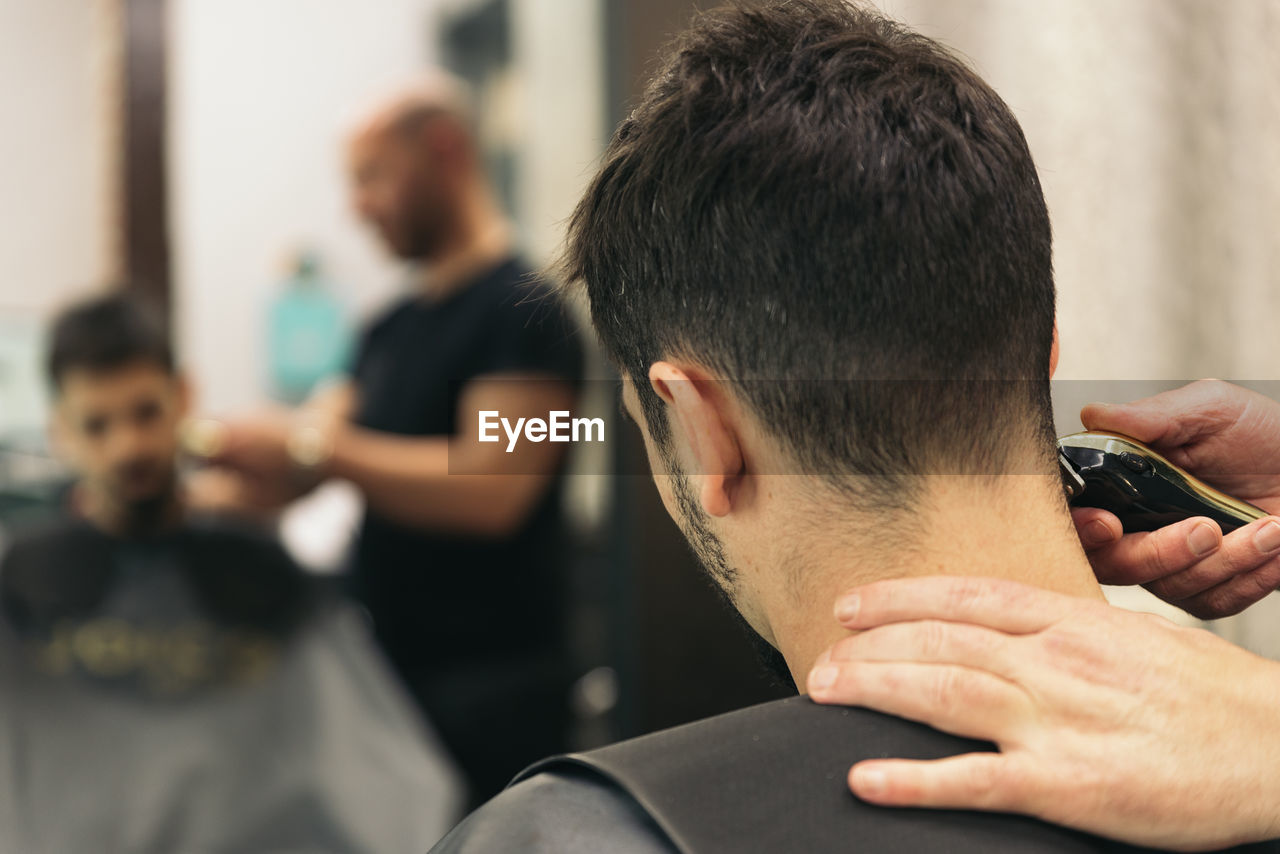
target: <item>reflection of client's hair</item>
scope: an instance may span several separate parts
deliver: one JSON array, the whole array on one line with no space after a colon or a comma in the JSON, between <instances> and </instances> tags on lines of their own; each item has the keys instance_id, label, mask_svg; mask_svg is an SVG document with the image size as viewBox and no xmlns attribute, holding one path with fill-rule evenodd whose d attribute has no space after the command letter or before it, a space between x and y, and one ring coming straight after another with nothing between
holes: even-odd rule
<instances>
[{"instance_id":1,"label":"reflection of client's hair","mask_svg":"<svg viewBox=\"0 0 1280 854\"><path fill-rule=\"evenodd\" d=\"M74 370L97 372L109 371L139 362L151 363L170 373L174 370L175 362L170 338L160 317L147 306L135 299L121 294L110 294L79 303L68 309L55 320L50 331L46 365L47 378L53 388L58 389L67 372Z\"/></svg>"},{"instance_id":2,"label":"reflection of client's hair","mask_svg":"<svg viewBox=\"0 0 1280 854\"><path fill-rule=\"evenodd\" d=\"M611 356L636 383L649 427L660 444L668 435L661 408L646 379L648 365L664 354L691 358L726 378L741 382L741 394L808 470L831 475L916 473L941 463L991 472L993 451L1006 439L1025 441L1030 429L1050 448L1052 429L1048 379L1054 307L1049 218L1025 137L1009 109L978 76L943 48L871 11L832 0L799 0L762 9L741 8L704 14L675 42L637 109L617 130L600 170L574 215L560 275L585 287L596 329ZM927 388L912 383L851 381L921 379ZM901 489L890 476L879 483Z\"/></svg>"}]
</instances>

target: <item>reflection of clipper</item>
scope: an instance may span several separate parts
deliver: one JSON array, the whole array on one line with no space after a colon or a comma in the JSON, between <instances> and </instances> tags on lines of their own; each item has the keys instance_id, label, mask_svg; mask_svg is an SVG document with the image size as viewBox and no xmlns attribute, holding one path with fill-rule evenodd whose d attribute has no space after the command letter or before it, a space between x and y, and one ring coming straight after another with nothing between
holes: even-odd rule
<instances>
[{"instance_id":1,"label":"reflection of clipper","mask_svg":"<svg viewBox=\"0 0 1280 854\"><path fill-rule=\"evenodd\" d=\"M1196 515L1216 520L1225 534L1268 515L1264 510L1213 489L1142 444L1121 434L1088 431L1059 438L1059 463L1065 489L1071 506L1102 508L1114 514L1121 520L1125 532L1150 531Z\"/></svg>"},{"instance_id":2,"label":"reflection of clipper","mask_svg":"<svg viewBox=\"0 0 1280 854\"><path fill-rule=\"evenodd\" d=\"M189 455L199 460L206 460L219 455L226 449L228 430L222 422L210 419L190 419L183 424L180 431L181 448Z\"/></svg>"}]
</instances>

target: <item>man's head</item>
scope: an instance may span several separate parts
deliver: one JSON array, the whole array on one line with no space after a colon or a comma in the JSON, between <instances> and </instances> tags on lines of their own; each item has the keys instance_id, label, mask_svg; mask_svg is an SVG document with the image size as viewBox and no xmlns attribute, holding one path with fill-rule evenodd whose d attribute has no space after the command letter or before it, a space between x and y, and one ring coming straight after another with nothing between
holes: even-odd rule
<instances>
[{"instance_id":1,"label":"man's head","mask_svg":"<svg viewBox=\"0 0 1280 854\"><path fill-rule=\"evenodd\" d=\"M480 165L461 84L439 72L384 101L359 122L348 143L348 168L351 182L352 204L359 216L373 226L392 252L401 259L429 261L438 256L451 238L458 207L480 178Z\"/></svg>"},{"instance_id":2,"label":"man's head","mask_svg":"<svg viewBox=\"0 0 1280 854\"><path fill-rule=\"evenodd\" d=\"M733 596L742 551L724 547L714 528L737 502L777 490L818 495L888 517L910 511L921 496L920 474L939 472L990 474L1051 466L1052 423L1048 389L1055 328L1049 217L1025 138L1008 108L981 79L941 46L869 10L832 0L776 0L703 14L674 44L635 111L619 128L572 220L562 274L584 285L601 343L623 371L626 401L644 430L652 462L673 476L658 480L664 499L709 568ZM805 474L768 483L736 475L769 472Z\"/></svg>"},{"instance_id":3,"label":"man's head","mask_svg":"<svg viewBox=\"0 0 1280 854\"><path fill-rule=\"evenodd\" d=\"M187 385L176 372L172 346L159 318L132 299L117 294L92 299L67 309L55 321L50 332L46 368L55 403L52 426L56 446L87 485L123 509L134 508L140 512L171 497L174 487L179 425L188 408Z\"/></svg>"}]
</instances>

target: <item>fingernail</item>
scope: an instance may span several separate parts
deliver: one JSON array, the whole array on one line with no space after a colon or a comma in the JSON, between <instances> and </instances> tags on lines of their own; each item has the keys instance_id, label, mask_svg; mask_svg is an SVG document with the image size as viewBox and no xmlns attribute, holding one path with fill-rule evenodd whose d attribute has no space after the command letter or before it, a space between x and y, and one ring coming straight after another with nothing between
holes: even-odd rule
<instances>
[{"instance_id":1,"label":"fingernail","mask_svg":"<svg viewBox=\"0 0 1280 854\"><path fill-rule=\"evenodd\" d=\"M1273 521L1264 525L1254 536L1253 540L1256 548L1261 552L1268 553L1280 549L1280 524Z\"/></svg>"},{"instance_id":2,"label":"fingernail","mask_svg":"<svg viewBox=\"0 0 1280 854\"><path fill-rule=\"evenodd\" d=\"M857 594L850 594L837 601L835 612L835 616L837 620L843 623L851 622L856 619L860 608L860 596Z\"/></svg>"},{"instance_id":3,"label":"fingernail","mask_svg":"<svg viewBox=\"0 0 1280 854\"><path fill-rule=\"evenodd\" d=\"M1102 522L1095 520L1087 524L1084 528L1082 534L1088 545L1096 546L1108 543L1114 539L1112 531L1109 527Z\"/></svg>"},{"instance_id":4,"label":"fingernail","mask_svg":"<svg viewBox=\"0 0 1280 854\"><path fill-rule=\"evenodd\" d=\"M824 665L815 668L810 674L808 682L810 691L821 691L831 687L835 682L838 676L838 668L830 665Z\"/></svg>"},{"instance_id":5,"label":"fingernail","mask_svg":"<svg viewBox=\"0 0 1280 854\"><path fill-rule=\"evenodd\" d=\"M1193 554L1197 557L1201 557L1216 550L1219 543L1218 533L1211 524L1201 523L1187 536L1187 544Z\"/></svg>"},{"instance_id":6,"label":"fingernail","mask_svg":"<svg viewBox=\"0 0 1280 854\"><path fill-rule=\"evenodd\" d=\"M853 772L853 782L860 795L877 796L883 794L887 786L887 778L883 771L873 768L855 768Z\"/></svg>"}]
</instances>

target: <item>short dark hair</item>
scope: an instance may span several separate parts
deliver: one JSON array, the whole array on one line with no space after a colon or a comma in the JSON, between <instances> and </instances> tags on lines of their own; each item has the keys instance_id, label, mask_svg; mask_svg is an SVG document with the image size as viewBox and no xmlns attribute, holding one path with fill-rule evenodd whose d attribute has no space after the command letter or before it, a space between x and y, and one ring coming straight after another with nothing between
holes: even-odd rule
<instances>
[{"instance_id":1,"label":"short dark hair","mask_svg":"<svg viewBox=\"0 0 1280 854\"><path fill-rule=\"evenodd\" d=\"M84 300L66 309L53 321L49 334L45 367L48 381L55 391L59 390L67 373L73 370L84 370L96 373L107 372L140 362L152 364L168 373L174 373L175 361L171 341L160 315L149 306L126 294L113 293Z\"/></svg>"},{"instance_id":2,"label":"short dark hair","mask_svg":"<svg viewBox=\"0 0 1280 854\"><path fill-rule=\"evenodd\" d=\"M995 92L949 50L870 9L833 0L777 0L762 4L739 4L702 14L672 43L635 111L620 125L572 218L559 275L585 287L595 327L607 352L635 382L647 423L661 447L669 436L662 408L647 380L648 365L664 355L696 359L735 384L760 418L812 473L889 476L941 470L993 472L1000 440L1012 437L1025 449L1029 422L1048 452L1053 435L1049 382L1054 305L1049 218L1035 167L1017 120Z\"/></svg>"}]
</instances>

